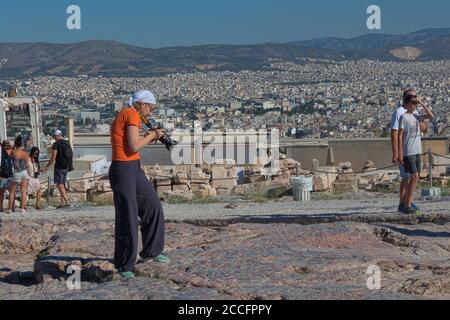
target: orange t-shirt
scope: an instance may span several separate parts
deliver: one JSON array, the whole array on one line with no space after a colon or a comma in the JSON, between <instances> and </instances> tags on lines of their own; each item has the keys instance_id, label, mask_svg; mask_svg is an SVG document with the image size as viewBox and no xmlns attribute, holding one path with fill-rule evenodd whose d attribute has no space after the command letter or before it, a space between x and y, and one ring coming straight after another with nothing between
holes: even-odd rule
<instances>
[{"instance_id":1,"label":"orange t-shirt","mask_svg":"<svg viewBox=\"0 0 450 320\"><path fill-rule=\"evenodd\" d=\"M140 152L134 152L130 149L128 145L127 134L127 128L130 126L135 126L141 129L141 122L139 114L135 109L130 107L122 110L117 116L112 125L111 130L112 158L113 161L131 161L140 160Z\"/></svg>"}]
</instances>

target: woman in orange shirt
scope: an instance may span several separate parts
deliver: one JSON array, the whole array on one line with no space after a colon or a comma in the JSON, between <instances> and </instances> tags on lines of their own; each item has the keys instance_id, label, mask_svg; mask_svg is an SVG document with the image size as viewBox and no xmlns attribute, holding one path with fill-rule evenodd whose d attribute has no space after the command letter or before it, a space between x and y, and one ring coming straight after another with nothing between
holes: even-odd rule
<instances>
[{"instance_id":1,"label":"woman in orange shirt","mask_svg":"<svg viewBox=\"0 0 450 320\"><path fill-rule=\"evenodd\" d=\"M163 263L167 263L171 260L162 254L164 247L165 229L163 208L153 185L146 177L141 168L139 151L149 144L157 141L164 135L164 130L157 129L149 132L143 137L140 136L141 122L141 117L148 117L156 108L156 99L150 91L142 90L135 93L131 99L129 108L125 108L118 114L111 127L112 163L109 173L109 177L114 195L115 209L115 249L114 258L115 266L124 279L133 278L135 266L138 254L138 234L139 218L141 222L140 228L142 235L143 248L139 255L143 261L152 260Z\"/></svg>"}]
</instances>

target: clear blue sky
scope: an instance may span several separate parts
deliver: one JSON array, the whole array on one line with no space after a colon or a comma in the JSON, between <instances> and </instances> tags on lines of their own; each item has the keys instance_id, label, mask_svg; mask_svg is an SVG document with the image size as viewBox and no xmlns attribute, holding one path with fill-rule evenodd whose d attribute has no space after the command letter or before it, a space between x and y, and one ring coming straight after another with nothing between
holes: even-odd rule
<instances>
[{"instance_id":1,"label":"clear blue sky","mask_svg":"<svg viewBox=\"0 0 450 320\"><path fill-rule=\"evenodd\" d=\"M121 41L125 43L154 48L169 46L218 43L237 44L257 43L270 41L285 42L329 36L351 37L370 32L366 27L366 10L369 4L378 4L382 10L382 33L406 33L430 27L450 27L450 0L444 0L308 0L70 0L2 0L0 11L0 42L43 42L64 43L96 39ZM69 31L66 27L66 7L71 4L80 5L82 12L82 31Z\"/></svg>"}]
</instances>

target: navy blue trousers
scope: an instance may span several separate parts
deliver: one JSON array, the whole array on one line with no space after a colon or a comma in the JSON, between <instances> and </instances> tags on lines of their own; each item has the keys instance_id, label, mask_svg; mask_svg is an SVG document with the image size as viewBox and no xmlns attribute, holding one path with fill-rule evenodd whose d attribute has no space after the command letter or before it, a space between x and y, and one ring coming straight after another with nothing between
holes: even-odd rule
<instances>
[{"instance_id":1,"label":"navy blue trousers","mask_svg":"<svg viewBox=\"0 0 450 320\"><path fill-rule=\"evenodd\" d=\"M159 255L164 251L165 231L165 226L163 209L161 203L154 187L149 181L140 167L140 161L133 161L129 162L113 162L109 172L109 178L114 195L115 211L115 246L114 261L116 269L122 272L129 271L134 271L138 253L138 238L139 218L141 222L140 228L142 237L143 248L140 254L141 258L151 258Z\"/></svg>"}]
</instances>

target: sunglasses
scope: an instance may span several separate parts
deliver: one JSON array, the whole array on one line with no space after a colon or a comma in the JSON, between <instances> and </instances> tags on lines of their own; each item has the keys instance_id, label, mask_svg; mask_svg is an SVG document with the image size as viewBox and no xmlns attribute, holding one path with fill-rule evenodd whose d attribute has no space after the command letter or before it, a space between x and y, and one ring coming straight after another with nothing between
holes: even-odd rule
<instances>
[{"instance_id":1,"label":"sunglasses","mask_svg":"<svg viewBox=\"0 0 450 320\"><path fill-rule=\"evenodd\" d=\"M407 99L415 99L419 96L415 95L411 95L407 96Z\"/></svg>"}]
</instances>

